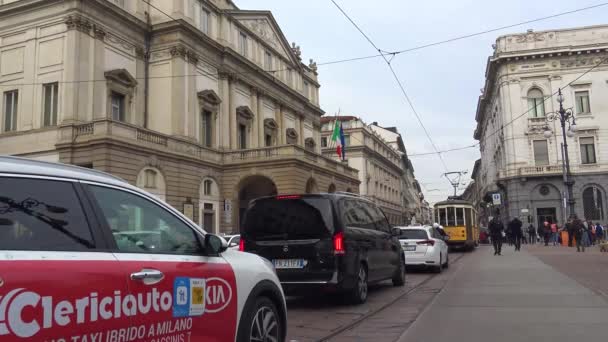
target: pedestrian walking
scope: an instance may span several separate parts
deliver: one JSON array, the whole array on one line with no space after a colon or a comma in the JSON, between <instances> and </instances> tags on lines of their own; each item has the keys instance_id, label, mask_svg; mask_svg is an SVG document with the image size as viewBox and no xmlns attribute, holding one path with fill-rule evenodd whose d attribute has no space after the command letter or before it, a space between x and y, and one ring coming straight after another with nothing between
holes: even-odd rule
<instances>
[{"instance_id":1,"label":"pedestrian walking","mask_svg":"<svg viewBox=\"0 0 608 342\"><path fill-rule=\"evenodd\" d=\"M502 242L503 238L504 225L497 217L493 217L489 224L489 230L494 250L494 255L501 255Z\"/></svg>"},{"instance_id":2,"label":"pedestrian walking","mask_svg":"<svg viewBox=\"0 0 608 342\"><path fill-rule=\"evenodd\" d=\"M573 242L575 235L575 228L573 222L573 217L571 216L568 220L568 221L565 228L568 233L568 247L573 247Z\"/></svg>"},{"instance_id":3,"label":"pedestrian walking","mask_svg":"<svg viewBox=\"0 0 608 342\"><path fill-rule=\"evenodd\" d=\"M505 230L506 238L507 242L509 246L512 246L513 244L513 239L512 232L510 228L510 225L507 225L506 232Z\"/></svg>"},{"instance_id":4,"label":"pedestrian walking","mask_svg":"<svg viewBox=\"0 0 608 342\"><path fill-rule=\"evenodd\" d=\"M545 221L543 224L544 243L546 243L543 245L548 246L549 244L549 242L551 234L551 229L550 225L548 221Z\"/></svg>"},{"instance_id":5,"label":"pedestrian walking","mask_svg":"<svg viewBox=\"0 0 608 342\"><path fill-rule=\"evenodd\" d=\"M598 240L600 243L604 242L604 229L599 222L597 222L595 228L596 226L596 236Z\"/></svg>"},{"instance_id":6,"label":"pedestrian walking","mask_svg":"<svg viewBox=\"0 0 608 342\"><path fill-rule=\"evenodd\" d=\"M572 229L576 239L576 242L577 252L585 252L585 247L584 240L586 236L587 238L586 229L584 223L574 215L572 218Z\"/></svg>"},{"instance_id":7,"label":"pedestrian walking","mask_svg":"<svg viewBox=\"0 0 608 342\"><path fill-rule=\"evenodd\" d=\"M523 223L516 217L510 222L509 222L507 230L511 232L512 239L515 246L515 251L520 251L521 247L521 240L523 235L522 228Z\"/></svg>"},{"instance_id":8,"label":"pedestrian walking","mask_svg":"<svg viewBox=\"0 0 608 342\"><path fill-rule=\"evenodd\" d=\"M553 242L553 246L557 246L558 240L558 227L556 223L552 223L550 226L551 232L551 241Z\"/></svg>"},{"instance_id":9,"label":"pedestrian walking","mask_svg":"<svg viewBox=\"0 0 608 342\"><path fill-rule=\"evenodd\" d=\"M532 224L530 223L528 227L528 231L529 241L530 244L535 244L536 242L536 230Z\"/></svg>"}]
</instances>

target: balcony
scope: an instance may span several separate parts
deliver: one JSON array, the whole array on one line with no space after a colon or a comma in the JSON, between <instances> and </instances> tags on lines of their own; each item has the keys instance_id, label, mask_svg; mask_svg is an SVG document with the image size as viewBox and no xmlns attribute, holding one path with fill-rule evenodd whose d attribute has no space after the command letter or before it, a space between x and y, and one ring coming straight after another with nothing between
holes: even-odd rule
<instances>
[{"instance_id":1,"label":"balcony","mask_svg":"<svg viewBox=\"0 0 608 342\"><path fill-rule=\"evenodd\" d=\"M104 119L82 124L63 126L59 128L58 141L57 146L85 143L89 141L101 139L111 139L152 149L162 152L167 152L215 164L219 166L228 166L252 163L262 163L283 160L295 160L325 168L352 178L358 179L358 171L330 158L325 157L298 145L286 145L240 150L224 150L204 147L191 140L163 134L134 125L126 123Z\"/></svg>"},{"instance_id":2,"label":"balcony","mask_svg":"<svg viewBox=\"0 0 608 342\"><path fill-rule=\"evenodd\" d=\"M517 168L502 170L498 171L498 179L521 177L531 177L554 176L561 176L563 173L563 169L562 164L553 164L555 165L537 166L529 166ZM573 175L577 174L598 172L600 171L608 171L608 164L571 164L571 172Z\"/></svg>"}]
</instances>

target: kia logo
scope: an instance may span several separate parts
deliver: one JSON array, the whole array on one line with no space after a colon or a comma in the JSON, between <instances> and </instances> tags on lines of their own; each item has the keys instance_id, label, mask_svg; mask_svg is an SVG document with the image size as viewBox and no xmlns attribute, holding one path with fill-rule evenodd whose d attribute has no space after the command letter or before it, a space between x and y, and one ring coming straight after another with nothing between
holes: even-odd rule
<instances>
[{"instance_id":1,"label":"kia logo","mask_svg":"<svg viewBox=\"0 0 608 342\"><path fill-rule=\"evenodd\" d=\"M228 282L220 278L215 277L213 278L206 278L206 303L205 312L211 313L215 313L220 311L226 308L230 302L232 298L232 291L231 287Z\"/></svg>"},{"instance_id":2,"label":"kia logo","mask_svg":"<svg viewBox=\"0 0 608 342\"><path fill-rule=\"evenodd\" d=\"M283 245L283 250L285 253L288 252L289 248L286 244L284 247Z\"/></svg>"}]
</instances>

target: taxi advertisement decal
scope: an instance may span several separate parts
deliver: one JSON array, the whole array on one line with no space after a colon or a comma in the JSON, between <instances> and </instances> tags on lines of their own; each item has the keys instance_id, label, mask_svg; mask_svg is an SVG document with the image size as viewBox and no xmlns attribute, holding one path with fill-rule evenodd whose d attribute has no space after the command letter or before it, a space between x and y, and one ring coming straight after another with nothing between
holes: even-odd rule
<instances>
[{"instance_id":1,"label":"taxi advertisement decal","mask_svg":"<svg viewBox=\"0 0 608 342\"><path fill-rule=\"evenodd\" d=\"M233 340L236 333L236 299L232 296L236 288L234 273L229 265L187 264L192 269L182 270L186 275L195 274L201 277L174 276L158 284L128 283L134 285L128 289L119 286L128 284L123 273L107 279L96 276L89 280L84 275L72 286L66 286L65 282L71 278L52 271L44 281L30 278L27 274L37 274L52 265L55 272L66 268L93 269L87 262L55 261L35 263L15 261L9 262L0 261L4 284L0 286L0 341L85 342L161 342L220 341ZM116 270L116 263L97 261L94 269L104 275L105 268ZM28 264L30 272L23 272L23 264Z\"/></svg>"}]
</instances>

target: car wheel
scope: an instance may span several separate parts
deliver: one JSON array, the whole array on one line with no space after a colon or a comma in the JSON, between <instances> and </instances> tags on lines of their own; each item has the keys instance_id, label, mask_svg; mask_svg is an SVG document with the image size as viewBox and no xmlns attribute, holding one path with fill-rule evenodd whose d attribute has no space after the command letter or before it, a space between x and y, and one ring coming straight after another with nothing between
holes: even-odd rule
<instances>
[{"instance_id":1,"label":"car wheel","mask_svg":"<svg viewBox=\"0 0 608 342\"><path fill-rule=\"evenodd\" d=\"M245 316L241 323L242 327L239 327L238 342L271 341L283 341L283 333L282 321L274 304L268 297L258 297L253 305L244 312Z\"/></svg>"},{"instance_id":2,"label":"car wheel","mask_svg":"<svg viewBox=\"0 0 608 342\"><path fill-rule=\"evenodd\" d=\"M393 285L396 286L404 286L405 284L405 280L406 274L405 276L406 271L405 262L404 260L400 258L399 266L397 270L397 274L395 274L392 280Z\"/></svg>"},{"instance_id":3,"label":"car wheel","mask_svg":"<svg viewBox=\"0 0 608 342\"><path fill-rule=\"evenodd\" d=\"M441 254L440 253L440 258L439 265L433 267L432 269L433 273L441 273L443 268L441 262L441 261L443 258Z\"/></svg>"},{"instance_id":4,"label":"car wheel","mask_svg":"<svg viewBox=\"0 0 608 342\"><path fill-rule=\"evenodd\" d=\"M355 286L350 290L350 301L355 304L361 304L365 302L367 298L368 292L368 276L367 269L364 264L360 264L359 269L357 275Z\"/></svg>"}]
</instances>

